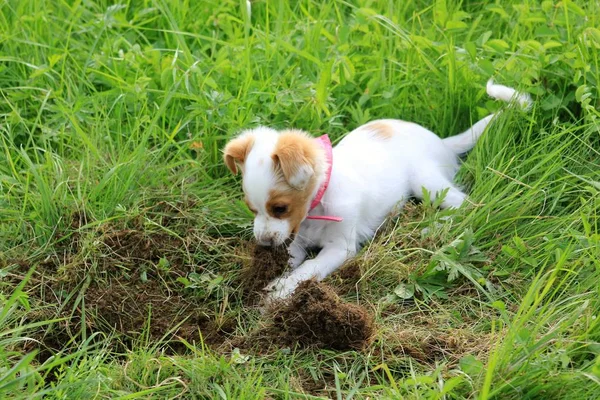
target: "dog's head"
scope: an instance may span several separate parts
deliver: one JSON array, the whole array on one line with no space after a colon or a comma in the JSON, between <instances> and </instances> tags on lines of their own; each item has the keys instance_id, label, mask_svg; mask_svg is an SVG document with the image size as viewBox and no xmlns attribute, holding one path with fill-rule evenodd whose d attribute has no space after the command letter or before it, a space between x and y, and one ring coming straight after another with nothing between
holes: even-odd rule
<instances>
[{"instance_id":1,"label":"dog's head","mask_svg":"<svg viewBox=\"0 0 600 400\"><path fill-rule=\"evenodd\" d=\"M312 138L302 131L290 130L280 132L267 128L262 127L244 132L229 142L224 149L224 162L234 175L240 170L242 174L245 200L250 210L255 214L254 225L254 236L261 245L275 246L283 244L286 240L298 232L301 223L307 215L312 200L325 173L326 159L322 147Z\"/></svg>"}]
</instances>

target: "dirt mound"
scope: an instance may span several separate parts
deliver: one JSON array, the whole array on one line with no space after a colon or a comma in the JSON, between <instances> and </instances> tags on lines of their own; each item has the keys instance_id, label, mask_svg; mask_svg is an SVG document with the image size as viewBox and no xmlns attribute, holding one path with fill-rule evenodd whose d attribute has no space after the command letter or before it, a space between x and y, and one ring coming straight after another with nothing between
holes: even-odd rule
<instances>
[{"instance_id":1,"label":"dirt mound","mask_svg":"<svg viewBox=\"0 0 600 400\"><path fill-rule=\"evenodd\" d=\"M247 349L260 349L261 353L275 346L290 346L299 345L344 350L362 347L370 341L373 331L373 318L365 309L357 305L345 303L338 296L331 286L313 280L309 280L301 283L289 299L269 305L264 325L245 337L238 337L227 343L229 346ZM241 271L241 284L245 303L255 304L262 298L264 287L271 281L284 273L288 266L289 254L286 247L269 248L255 245L250 260ZM348 291L350 286L354 286L360 274L360 269L356 266L351 266L345 275L338 277L344 282L348 283L342 292Z\"/></svg>"},{"instance_id":2,"label":"dirt mound","mask_svg":"<svg viewBox=\"0 0 600 400\"><path fill-rule=\"evenodd\" d=\"M33 265L36 270L25 288L32 302L39 303L45 313L29 314L30 323L56 318L65 318L48 329L31 334L41 345L30 344L39 348L42 360L57 351L77 346L83 322L88 335L94 332L117 333L117 340L112 342L120 352L140 338L156 341L163 340L166 347L174 351L186 350L180 340L215 345L222 343L234 332L237 325L231 326L231 318L224 309L217 313L215 305L222 301L216 290L210 291L205 288L216 275L197 262L193 254L209 255L216 250L190 236L169 235L161 231L152 232L108 224L95 228L82 228L81 232L67 236L59 242L60 248L53 256L44 259L10 260L11 272L6 283L14 286ZM78 214L73 220L73 229L86 223ZM82 248L80 245L85 238L85 243L94 243L93 247Z\"/></svg>"},{"instance_id":3,"label":"dirt mound","mask_svg":"<svg viewBox=\"0 0 600 400\"><path fill-rule=\"evenodd\" d=\"M141 263L146 262L158 263L163 258L169 258L170 269L181 270L183 262L181 249L185 247L186 243L182 239L159 232L154 232L150 234L133 229L124 229L106 232L101 239L104 246L104 265L108 270L110 266L127 265L133 265L134 269ZM178 271L183 275L186 271Z\"/></svg>"},{"instance_id":4,"label":"dirt mound","mask_svg":"<svg viewBox=\"0 0 600 400\"><path fill-rule=\"evenodd\" d=\"M329 286L312 281L303 283L290 298L265 315L258 329L243 337L234 337L238 324L231 310L222 306L237 297L245 303L262 299L264 287L288 268L289 255L286 247L268 248L257 246L244 251L244 259L248 260L241 273L242 296L230 297L226 279L227 270L217 269L222 265L233 265L217 245L199 239L191 230L173 234L160 230L150 232L131 223L92 225L85 214L77 213L69 220L71 232L60 234L53 254L43 259L11 260L10 274L6 280L9 285L17 284L32 265L37 267L26 288L32 302L41 305L45 312L39 315L29 314L31 323L60 317L65 319L33 335L39 344L32 344L43 352L42 358L47 358L57 351L77 347L84 329L88 336L94 332L115 333L114 348L120 351L130 348L137 340L162 341L165 348L177 351L186 349L181 340L207 344L214 348L224 348L238 340L240 347L249 348L259 345L262 349L296 345L340 349L359 348L369 342L373 329L373 319L363 308L343 302ZM350 282L357 272L352 268Z\"/></svg>"},{"instance_id":5,"label":"dirt mound","mask_svg":"<svg viewBox=\"0 0 600 400\"><path fill-rule=\"evenodd\" d=\"M171 337L184 339L189 342L198 342L201 337L203 342L210 344L224 341L224 336L216 321L213 311L206 308L204 301L210 300L201 298L199 294L187 288L180 280L185 280L188 273L193 272L198 267L186 264L181 249L187 247L185 240L161 233L144 234L136 230L121 230L104 235L102 242L109 250L103 257L104 262L95 272L95 281L85 290L84 297L87 308L93 310L87 322L93 330L109 331L113 329L122 334L135 338L145 330L151 339L158 340Z\"/></svg>"},{"instance_id":6,"label":"dirt mound","mask_svg":"<svg viewBox=\"0 0 600 400\"><path fill-rule=\"evenodd\" d=\"M93 330L109 331L113 329L123 334L134 337L146 330L150 338L158 340L171 333L190 342L199 340L201 331L203 335L207 333L212 337L215 332L203 332L209 325L206 315L198 311L191 302L181 295L163 293L161 288L151 284L123 284L113 283L106 287L91 287L87 289L84 296L87 309L91 312L87 322L89 327Z\"/></svg>"},{"instance_id":7,"label":"dirt mound","mask_svg":"<svg viewBox=\"0 0 600 400\"><path fill-rule=\"evenodd\" d=\"M256 245L252 251L251 260L243 269L241 273L241 284L244 296L246 302L252 304L257 302L261 297L264 288L269 282L283 274L288 267L289 255L286 246L272 247L265 247Z\"/></svg>"},{"instance_id":8,"label":"dirt mound","mask_svg":"<svg viewBox=\"0 0 600 400\"><path fill-rule=\"evenodd\" d=\"M363 347L370 342L374 328L373 317L361 306L343 302L330 287L315 280L309 280L301 283L290 298L281 302L273 307L271 316L275 330L289 342L297 342L302 345L329 348L338 350L357 349Z\"/></svg>"}]
</instances>

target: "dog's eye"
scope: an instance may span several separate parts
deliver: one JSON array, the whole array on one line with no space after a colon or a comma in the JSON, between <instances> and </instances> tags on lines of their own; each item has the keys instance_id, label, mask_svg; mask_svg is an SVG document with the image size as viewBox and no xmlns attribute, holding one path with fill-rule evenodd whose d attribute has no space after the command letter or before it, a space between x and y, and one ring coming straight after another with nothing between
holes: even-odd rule
<instances>
[{"instance_id":1,"label":"dog's eye","mask_svg":"<svg viewBox=\"0 0 600 400\"><path fill-rule=\"evenodd\" d=\"M286 205L276 205L272 207L272 214L276 217L280 217L288 211L288 206Z\"/></svg>"}]
</instances>

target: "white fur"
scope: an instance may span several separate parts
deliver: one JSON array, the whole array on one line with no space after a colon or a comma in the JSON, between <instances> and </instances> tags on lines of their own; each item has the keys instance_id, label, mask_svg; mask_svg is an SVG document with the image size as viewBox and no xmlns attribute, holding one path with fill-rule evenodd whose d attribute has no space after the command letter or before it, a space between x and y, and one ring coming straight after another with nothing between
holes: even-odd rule
<instances>
[{"instance_id":1,"label":"white fur","mask_svg":"<svg viewBox=\"0 0 600 400\"><path fill-rule=\"evenodd\" d=\"M274 170L272 155L278 139L279 133L272 129L264 127L254 129L243 132L240 136L247 135L252 135L254 139L253 145L243 165L244 171L243 187L249 201L257 211L253 228L254 235L260 245L282 244L289 236L289 221L270 217L265 207L269 197L269 193L279 182Z\"/></svg>"},{"instance_id":2,"label":"white fur","mask_svg":"<svg viewBox=\"0 0 600 400\"><path fill-rule=\"evenodd\" d=\"M329 186L319 206L309 214L314 215L331 215L344 218L342 222L333 222L318 220L304 220L297 235L290 247L290 263L293 269L290 273L271 282L267 287L271 298L283 298L291 294L301 281L312 278L321 280L336 270L349 258L355 255L362 244L373 236L376 230L395 207L401 207L412 196L421 198L423 186L431 193L432 199L442 190L449 189L441 207L461 207L467 196L454 185L453 178L459 167L458 155L471 149L492 119L494 114L482 119L462 134L442 140L431 131L414 123L397 120L377 120L392 128L393 134L388 138L376 137L370 124L361 126L350 133L333 149L333 167ZM269 159L274 146L273 132L268 131L264 139L257 135L257 141L245 166L245 191L255 205L264 204L265 193L276 184L270 163L259 161ZM277 226L267 219L255 219L255 233L259 242L264 243L276 238L276 243L280 243L285 230L290 226ZM524 106L528 106L531 100L525 95L518 94L515 90L489 81L487 91L490 96L508 102L514 97ZM313 247L322 249L314 259L306 260L306 249Z\"/></svg>"},{"instance_id":3,"label":"white fur","mask_svg":"<svg viewBox=\"0 0 600 400\"><path fill-rule=\"evenodd\" d=\"M298 168L298 171L290 177L288 182L290 186L297 189L302 190L306 187L310 180L313 176L315 172L311 166L306 163Z\"/></svg>"},{"instance_id":4,"label":"white fur","mask_svg":"<svg viewBox=\"0 0 600 400\"><path fill-rule=\"evenodd\" d=\"M279 219L271 217L268 214L259 212L255 218L253 232L258 243L264 246L269 246L273 244L281 245L287 239L290 231L289 221L285 219Z\"/></svg>"}]
</instances>

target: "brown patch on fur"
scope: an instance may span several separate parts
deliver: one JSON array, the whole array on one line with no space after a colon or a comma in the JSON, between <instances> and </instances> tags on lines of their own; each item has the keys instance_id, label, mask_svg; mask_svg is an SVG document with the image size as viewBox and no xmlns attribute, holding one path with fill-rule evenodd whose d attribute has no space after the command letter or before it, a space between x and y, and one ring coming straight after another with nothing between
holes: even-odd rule
<instances>
[{"instance_id":1,"label":"brown patch on fur","mask_svg":"<svg viewBox=\"0 0 600 400\"><path fill-rule=\"evenodd\" d=\"M385 122L379 121L369 123L366 127L372 132L373 136L379 139L390 140L394 134L394 131L391 125Z\"/></svg>"},{"instance_id":2,"label":"brown patch on fur","mask_svg":"<svg viewBox=\"0 0 600 400\"><path fill-rule=\"evenodd\" d=\"M290 233L297 233L298 229L308 210L308 206L317 184L317 178L323 174L325 167L325 157L319 144L304 132L296 130L286 130L281 133L272 156L275 167L280 172L287 183L271 190L266 207L270 215L274 217L288 219L290 223ZM294 187L290 182L298 171L308 167L315 172L302 187ZM276 205L286 205L289 210L283 215L275 216L271 208Z\"/></svg>"},{"instance_id":3,"label":"brown patch on fur","mask_svg":"<svg viewBox=\"0 0 600 400\"><path fill-rule=\"evenodd\" d=\"M269 195L269 199L266 206L268 212L271 216L276 217L272 212L272 207L275 205L287 205L288 211L284 215L277 217L279 218L289 219L290 233L296 233L308 210L308 203L310 203L312 190L302 190L304 191L290 189L286 190L279 190L275 189L270 191Z\"/></svg>"},{"instance_id":4,"label":"brown patch on fur","mask_svg":"<svg viewBox=\"0 0 600 400\"><path fill-rule=\"evenodd\" d=\"M237 174L238 170L238 165L243 169L243 164L254 143L254 137L250 135L243 135L232 140L224 147L224 162L233 174Z\"/></svg>"},{"instance_id":5,"label":"brown patch on fur","mask_svg":"<svg viewBox=\"0 0 600 400\"><path fill-rule=\"evenodd\" d=\"M278 139L276 146L272 155L275 167L280 169L285 179L290 185L296 189L305 189L311 186L314 187L316 178L323 169L324 157L319 145L314 139L303 132L298 130L286 130L281 133ZM300 187L290 183L298 172L307 167L314 171L312 177Z\"/></svg>"}]
</instances>

